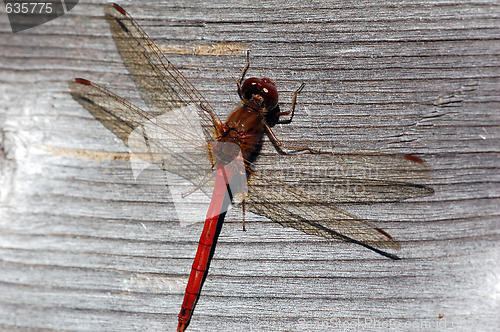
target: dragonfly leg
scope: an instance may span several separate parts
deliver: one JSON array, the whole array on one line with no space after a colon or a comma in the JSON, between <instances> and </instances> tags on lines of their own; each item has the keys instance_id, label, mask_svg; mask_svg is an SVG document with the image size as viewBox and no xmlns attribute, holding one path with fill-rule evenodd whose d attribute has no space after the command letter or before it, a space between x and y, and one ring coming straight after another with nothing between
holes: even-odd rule
<instances>
[{"instance_id":1,"label":"dragonfly leg","mask_svg":"<svg viewBox=\"0 0 500 332\"><path fill-rule=\"evenodd\" d=\"M269 124L265 123L265 130L268 137L276 150L279 154L284 155L296 154L300 152L305 152L313 154L330 154L330 152L324 152L314 149L308 147L292 146L285 146L276 136L272 130ZM284 120L280 120L273 122L272 127L276 124L287 124L291 123L293 118L297 97L304 87L306 83L302 83L299 87L294 93L291 106L289 110L284 112L278 112L272 117L278 120L280 116L291 115L289 119ZM285 151L285 149L288 150L290 151Z\"/></svg>"},{"instance_id":2,"label":"dragonfly leg","mask_svg":"<svg viewBox=\"0 0 500 332\"><path fill-rule=\"evenodd\" d=\"M301 92L305 85L305 83L302 83L299 87L294 93L291 106L289 110L288 111L280 112L276 113L276 117L291 115L289 119L284 120L280 120L276 123L278 124L287 124L291 123L294 115L295 107L298 94Z\"/></svg>"},{"instance_id":3,"label":"dragonfly leg","mask_svg":"<svg viewBox=\"0 0 500 332\"><path fill-rule=\"evenodd\" d=\"M269 126L269 125L265 124L266 133L271 142L278 153L282 155L289 155L296 154L300 152L305 152L313 154L331 154L331 152L325 152L307 147L293 146L287 146L282 143L276 136ZM289 151L285 151L285 149L288 150Z\"/></svg>"},{"instance_id":4,"label":"dragonfly leg","mask_svg":"<svg viewBox=\"0 0 500 332\"><path fill-rule=\"evenodd\" d=\"M250 54L250 50L247 50L246 55L246 63L241 72L237 81L238 95L239 93L240 98L242 98L241 87L244 80L244 78L248 69L250 65L249 54Z\"/></svg>"},{"instance_id":5,"label":"dragonfly leg","mask_svg":"<svg viewBox=\"0 0 500 332\"><path fill-rule=\"evenodd\" d=\"M244 233L246 231L245 224L245 200L243 200L242 203L242 225Z\"/></svg>"}]
</instances>

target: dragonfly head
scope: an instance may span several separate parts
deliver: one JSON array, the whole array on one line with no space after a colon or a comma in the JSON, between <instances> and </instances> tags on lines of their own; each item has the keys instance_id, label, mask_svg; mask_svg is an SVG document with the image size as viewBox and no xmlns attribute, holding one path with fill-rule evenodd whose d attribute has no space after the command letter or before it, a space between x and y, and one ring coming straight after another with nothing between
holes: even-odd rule
<instances>
[{"instance_id":1,"label":"dragonfly head","mask_svg":"<svg viewBox=\"0 0 500 332\"><path fill-rule=\"evenodd\" d=\"M267 111L274 109L278 103L278 92L276 87L273 81L268 78L257 78L249 78L245 80L241 88L241 98L244 103L249 102L256 104L257 106L266 110Z\"/></svg>"}]
</instances>

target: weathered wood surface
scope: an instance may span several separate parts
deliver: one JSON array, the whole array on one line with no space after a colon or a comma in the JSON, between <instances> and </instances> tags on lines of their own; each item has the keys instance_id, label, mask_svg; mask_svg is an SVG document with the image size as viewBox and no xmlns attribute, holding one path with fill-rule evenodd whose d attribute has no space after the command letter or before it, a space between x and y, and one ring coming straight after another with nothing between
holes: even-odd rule
<instances>
[{"instance_id":1,"label":"weathered wood surface","mask_svg":"<svg viewBox=\"0 0 500 332\"><path fill-rule=\"evenodd\" d=\"M351 331L386 331L388 327L400 331L497 331L500 325L500 224L500 7L497 1L409 1L405 2L327 1L251 1L167 2L142 4L137 1L122 3L157 43L166 47L168 56L223 116L238 100L234 81L245 61L241 49L252 49L251 75L275 78L284 101L301 82L306 82L294 123L275 130L285 142L323 143L418 154L434 168L434 177L429 182L437 192L431 197L390 204L347 206L347 210L377 223L402 243L401 261L391 261L353 244L318 239L255 217L248 220L247 232L241 232L240 214L229 215L219 240L217 253L189 330L196 331L321 331L345 328ZM83 2L66 16L25 32L12 35L5 12L0 10L0 132L0 330L141 331L174 330L188 275L202 224L179 227L165 186L133 179L125 146L70 97L67 82L74 77L84 77L103 84L140 105L138 97L110 37L101 2Z\"/></svg>"}]
</instances>

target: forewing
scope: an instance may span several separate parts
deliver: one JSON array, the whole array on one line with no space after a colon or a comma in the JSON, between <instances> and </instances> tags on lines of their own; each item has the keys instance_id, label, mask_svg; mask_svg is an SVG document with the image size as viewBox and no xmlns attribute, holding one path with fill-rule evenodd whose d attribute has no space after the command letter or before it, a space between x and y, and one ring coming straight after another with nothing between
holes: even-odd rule
<instances>
[{"instance_id":1,"label":"forewing","mask_svg":"<svg viewBox=\"0 0 500 332\"><path fill-rule=\"evenodd\" d=\"M161 52L157 46L148 36L131 16L120 6L111 3L106 6L105 12L116 46L128 70L131 74L135 84L142 98L152 113L159 114L183 107L187 104L197 105L201 124L207 141L212 139L214 125L219 130L220 121L211 106L189 81L173 66Z\"/></svg>"},{"instance_id":2,"label":"forewing","mask_svg":"<svg viewBox=\"0 0 500 332\"><path fill-rule=\"evenodd\" d=\"M302 192L306 192L310 195L329 203L370 203L393 202L411 198L428 196L433 194L433 189L423 184L427 180L431 178L432 171L428 164L415 156L370 150L336 149L322 149L320 154L278 155L274 153L261 155L253 167L260 176L271 181L281 181Z\"/></svg>"}]
</instances>

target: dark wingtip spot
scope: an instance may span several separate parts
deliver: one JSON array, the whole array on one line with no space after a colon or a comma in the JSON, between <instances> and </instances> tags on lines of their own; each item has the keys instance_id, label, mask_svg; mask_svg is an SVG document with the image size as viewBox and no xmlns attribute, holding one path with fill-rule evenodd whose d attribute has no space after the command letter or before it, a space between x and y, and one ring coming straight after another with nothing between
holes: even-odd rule
<instances>
[{"instance_id":1,"label":"dark wingtip spot","mask_svg":"<svg viewBox=\"0 0 500 332\"><path fill-rule=\"evenodd\" d=\"M426 187L425 185L412 183L406 182L408 183L405 183L406 186L411 187L422 189L425 189Z\"/></svg>"},{"instance_id":2,"label":"dark wingtip spot","mask_svg":"<svg viewBox=\"0 0 500 332\"><path fill-rule=\"evenodd\" d=\"M115 3L112 4L115 9L123 15L127 15L127 13L122 7Z\"/></svg>"},{"instance_id":3,"label":"dark wingtip spot","mask_svg":"<svg viewBox=\"0 0 500 332\"><path fill-rule=\"evenodd\" d=\"M73 80L77 83L88 85L91 85L91 82L85 79L81 78L76 78Z\"/></svg>"},{"instance_id":4,"label":"dark wingtip spot","mask_svg":"<svg viewBox=\"0 0 500 332\"><path fill-rule=\"evenodd\" d=\"M130 32L129 31L125 25L120 21L117 20L118 23L122 29L123 30L126 32Z\"/></svg>"},{"instance_id":5,"label":"dark wingtip spot","mask_svg":"<svg viewBox=\"0 0 500 332\"><path fill-rule=\"evenodd\" d=\"M95 105L95 103L91 100L86 97L82 96L79 96L79 99L84 102L91 104L91 105Z\"/></svg>"},{"instance_id":6,"label":"dark wingtip spot","mask_svg":"<svg viewBox=\"0 0 500 332\"><path fill-rule=\"evenodd\" d=\"M422 163L425 162L421 159L415 156L409 154L405 154L404 157L405 158L411 161L413 161L418 163Z\"/></svg>"}]
</instances>

